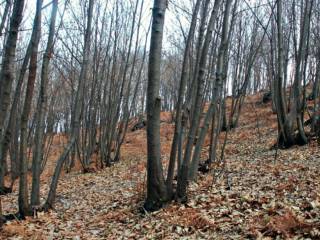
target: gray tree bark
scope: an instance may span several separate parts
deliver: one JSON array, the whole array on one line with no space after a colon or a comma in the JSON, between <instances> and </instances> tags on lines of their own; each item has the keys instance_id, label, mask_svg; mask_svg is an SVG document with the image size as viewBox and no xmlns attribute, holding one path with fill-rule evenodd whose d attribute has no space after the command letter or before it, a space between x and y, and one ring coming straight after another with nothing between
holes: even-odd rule
<instances>
[{"instance_id":1,"label":"gray tree bark","mask_svg":"<svg viewBox=\"0 0 320 240\"><path fill-rule=\"evenodd\" d=\"M24 4L24 0L15 0L14 3L13 10L10 22L9 31L6 41L4 49L0 74L0 137L3 133L5 120L7 115L7 111L9 107L10 102L10 98L11 88L14 77L14 63L16 52L16 47L18 36L18 32L22 19L22 15ZM0 189L3 190L4 188L4 182L5 162L1 159L0 166Z\"/></svg>"},{"instance_id":2,"label":"gray tree bark","mask_svg":"<svg viewBox=\"0 0 320 240\"><path fill-rule=\"evenodd\" d=\"M27 150L28 126L29 117L31 110L31 105L34 91L34 87L36 78L37 70L37 61L38 47L40 39L41 31L41 11L43 0L37 0L36 13L33 25L33 30L31 38L31 51L29 67L29 72L26 92L21 119L20 134L20 153L19 157L20 161L20 168L19 191L19 195L18 199L19 207L19 212L21 216L31 215L32 213L29 203L28 192L28 185L27 176L28 170L27 155L28 157Z\"/></svg>"},{"instance_id":3,"label":"gray tree bark","mask_svg":"<svg viewBox=\"0 0 320 240\"><path fill-rule=\"evenodd\" d=\"M199 65L199 70L197 80L198 84L197 85L197 92L195 101L194 106L194 112L192 115L191 127L189 131L188 138L184 155L183 163L182 164L181 169L178 174L178 179L176 196L178 201L185 202L187 199L186 191L187 189L189 168L190 160L194 141L197 129L198 129L201 107L204 88L204 84L205 70L207 62L207 56L214 26L215 20L216 20L221 1L222 0L215 0L215 2L211 14L208 26L207 31L201 52L201 55Z\"/></svg>"},{"instance_id":4,"label":"gray tree bark","mask_svg":"<svg viewBox=\"0 0 320 240\"><path fill-rule=\"evenodd\" d=\"M84 82L86 79L86 73L88 66L88 62L90 46L91 32L92 17L93 11L94 0L90 0L88 8L88 16L86 29L85 36L83 55L83 61L80 76L79 83L75 105L74 114L74 125L71 133L71 137L67 146L64 151L59 158L52 178L48 195L47 199L44 205L44 209L47 210L53 207L54 202L57 188L58 184L59 177L61 173L63 165L67 158L69 153L76 144L77 140L79 137L80 126L81 116L81 106L82 106L81 102L83 94L84 88Z\"/></svg>"},{"instance_id":5,"label":"gray tree bark","mask_svg":"<svg viewBox=\"0 0 320 240\"><path fill-rule=\"evenodd\" d=\"M151 36L149 57L148 76L147 101L147 150L148 154L147 165L147 197L144 204L144 208L148 211L153 211L161 208L168 199L167 190L165 184L161 159L160 136L160 122L161 100L159 96L160 82L160 71L161 57L163 33L165 14L167 6L167 0L154 0L153 8Z\"/></svg>"},{"instance_id":6,"label":"gray tree bark","mask_svg":"<svg viewBox=\"0 0 320 240\"><path fill-rule=\"evenodd\" d=\"M195 180L196 175L198 168L199 160L201 151L209 125L213 116L214 110L216 108L217 100L220 100L220 105L222 101L221 97L223 89L223 82L226 77L226 72L227 68L225 65L227 57L228 49L228 45L229 21L230 11L232 3L232 0L227 0L226 2L223 20L222 33L220 46L219 51L216 71L216 75L215 84L210 105L205 117L203 125L201 129L199 137L194 151L189 172L189 180Z\"/></svg>"},{"instance_id":7,"label":"gray tree bark","mask_svg":"<svg viewBox=\"0 0 320 240\"><path fill-rule=\"evenodd\" d=\"M45 113L47 106L47 94L49 66L50 60L52 56L53 52L53 43L55 31L55 24L57 12L58 4L58 0L54 0L52 3L52 8L48 39L46 48L45 52L43 56L43 60L41 72L41 76L40 91L38 101L36 119L35 145L33 154L32 171L32 182L31 201L31 205L40 205L40 177L43 154L45 127Z\"/></svg>"},{"instance_id":8,"label":"gray tree bark","mask_svg":"<svg viewBox=\"0 0 320 240\"><path fill-rule=\"evenodd\" d=\"M168 170L166 182L167 187L169 196L171 196L173 192L172 185L174 175L175 165L177 153L177 149L180 135L181 135L181 128L182 114L183 100L185 92L186 82L187 84L187 78L189 59L189 55L190 49L194 36L197 20L197 18L200 6L201 0L197 0L193 13L189 31L186 43L183 60L181 74L177 105L176 109L175 128L174 135L171 148L169 165Z\"/></svg>"}]
</instances>

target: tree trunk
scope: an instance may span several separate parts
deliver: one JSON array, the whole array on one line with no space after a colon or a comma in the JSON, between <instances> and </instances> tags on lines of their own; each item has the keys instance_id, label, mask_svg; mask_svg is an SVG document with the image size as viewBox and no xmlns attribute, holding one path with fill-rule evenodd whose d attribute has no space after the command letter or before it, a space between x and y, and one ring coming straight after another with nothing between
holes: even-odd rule
<instances>
[{"instance_id":1,"label":"tree trunk","mask_svg":"<svg viewBox=\"0 0 320 240\"><path fill-rule=\"evenodd\" d=\"M202 98L204 89L204 84L205 70L207 62L207 56L214 26L215 20L216 20L221 0L215 0L215 1L209 22L207 31L204 42L203 47L201 51L201 55L199 65L199 70L197 80L198 84L197 85L197 92L195 101L194 106L194 113L192 114L192 118L191 127L189 131L187 143L186 147L183 161L180 172L178 174L177 193L176 193L178 201L184 202L188 199L186 194L188 178L190 160L194 141L197 129L199 125Z\"/></svg>"},{"instance_id":2,"label":"tree trunk","mask_svg":"<svg viewBox=\"0 0 320 240\"><path fill-rule=\"evenodd\" d=\"M320 128L319 123L320 119L319 118L319 100L318 98L319 94L319 90L320 72L320 49L318 49L316 59L317 59L316 64L316 71L314 84L313 88L314 104L314 109L312 117L311 131L314 133L315 133L319 132Z\"/></svg>"},{"instance_id":3,"label":"tree trunk","mask_svg":"<svg viewBox=\"0 0 320 240\"><path fill-rule=\"evenodd\" d=\"M10 9L12 4L12 0L6 0L6 4L4 10L1 20L0 27L0 36L4 35L3 34L3 31L5 24L7 20L7 18L9 14Z\"/></svg>"},{"instance_id":4,"label":"tree trunk","mask_svg":"<svg viewBox=\"0 0 320 240\"><path fill-rule=\"evenodd\" d=\"M282 16L282 0L277 0L277 25L278 29L277 34L277 42L278 46L277 53L277 75L275 79L275 85L274 89L275 93L275 102L277 113L279 128L279 132L278 143L280 143L287 147L287 146L291 146L294 142L293 130L292 121L288 118L287 113L287 108L283 88L283 75L284 77L283 68L283 39Z\"/></svg>"},{"instance_id":5,"label":"tree trunk","mask_svg":"<svg viewBox=\"0 0 320 240\"><path fill-rule=\"evenodd\" d=\"M167 4L167 0L154 0L152 19L152 25L150 47L149 58L148 77L147 100L147 150L148 154L147 165L147 197L145 201L144 208L148 211L153 211L162 207L164 203L168 200L167 191L165 184L161 159L160 142L160 118L161 98L159 97L160 81L160 71L161 57L163 33L165 14Z\"/></svg>"},{"instance_id":6,"label":"tree trunk","mask_svg":"<svg viewBox=\"0 0 320 240\"><path fill-rule=\"evenodd\" d=\"M52 179L48 196L45 204L43 209L47 210L53 206L54 202L59 178L63 165L67 158L71 150L74 149L77 144L80 129L81 113L82 104L81 103L83 95L84 87L84 81L86 80L88 64L89 52L90 48L91 30L92 19L94 0L90 0L88 8L88 15L87 24L84 41L83 60L79 81L79 84L76 99L74 113L74 117L73 128L71 133L71 137L67 146L67 147L58 159L56 167Z\"/></svg>"},{"instance_id":7,"label":"tree trunk","mask_svg":"<svg viewBox=\"0 0 320 240\"><path fill-rule=\"evenodd\" d=\"M28 193L28 187L27 176L28 172L27 155L27 145L28 131L27 131L29 116L31 111L31 107L36 77L37 69L37 60L38 48L41 32L41 16L42 0L37 0L37 4L36 13L33 26L33 30L31 38L31 51L29 67L29 73L26 92L24 104L21 118L20 139L20 168L19 195L18 199L19 207L19 213L23 216L32 214L32 212L29 204Z\"/></svg>"},{"instance_id":8,"label":"tree trunk","mask_svg":"<svg viewBox=\"0 0 320 240\"><path fill-rule=\"evenodd\" d=\"M307 58L308 38L310 23L310 18L312 6L312 1L307 1L302 16L300 38L298 49L295 48L296 52L295 57L295 73L293 87L293 103L292 101L290 112L287 114L287 106L285 98L285 92L283 89L283 83L284 73L283 66L284 62L283 49L283 39L282 16L282 0L277 1L277 20L278 32L277 36L278 44L278 75L275 82L275 96L279 128L278 145L287 148L295 144L306 144L308 141L304 130L303 121L304 109L301 103L301 83L303 75L304 61ZM294 123L295 121L299 133L295 136L295 127ZM294 41L296 47L296 41Z\"/></svg>"},{"instance_id":9,"label":"tree trunk","mask_svg":"<svg viewBox=\"0 0 320 240\"><path fill-rule=\"evenodd\" d=\"M14 64L16 52L16 47L19 27L21 23L22 19L22 14L25 0L15 0L12 14L10 22L9 33L5 43L4 52L2 60L1 70L0 75L0 136L2 136L4 128L4 123L7 115L7 111L9 107L10 101L11 86L14 78ZM5 170L4 166L6 166L4 162L1 157L0 168L0 189L4 189L4 178L3 178Z\"/></svg>"},{"instance_id":10,"label":"tree trunk","mask_svg":"<svg viewBox=\"0 0 320 240\"><path fill-rule=\"evenodd\" d=\"M227 50L228 46L229 18L232 0L227 0L226 3L223 21L221 42L219 51L217 64L215 85L213 89L212 98L211 103L205 117L203 125L201 129L200 134L193 155L190 169L189 174L189 180L195 180L196 175L198 168L199 160L201 151L209 125L213 116L214 110L216 108L217 100L220 100L220 105L222 101L221 97L222 95L223 86L223 82L227 73L223 70L227 70L227 67L223 65L225 65L228 51ZM223 108L226 106L222 106Z\"/></svg>"},{"instance_id":11,"label":"tree trunk","mask_svg":"<svg viewBox=\"0 0 320 240\"><path fill-rule=\"evenodd\" d=\"M58 5L58 0L54 0L52 4L52 10L50 23L48 40L45 52L43 56L43 61L42 65L41 76L40 91L38 100L36 120L35 145L34 149L32 167L32 180L31 203L32 206L40 204L40 180L41 164L43 156L43 149L44 145L43 143L44 139L45 125L45 113L47 105L47 96L48 78L49 64L50 60L53 50L53 40L55 32L55 23Z\"/></svg>"},{"instance_id":12,"label":"tree trunk","mask_svg":"<svg viewBox=\"0 0 320 240\"><path fill-rule=\"evenodd\" d=\"M24 58L23 61L17 81L17 85L16 86L12 104L10 112L7 126L4 129L4 133L0 138L0 162L1 162L5 163L11 140L12 136L12 132L16 132L17 135L19 131L15 128L19 128L19 117L17 113L22 87L26 71L27 71L31 53L31 41L30 41ZM0 182L2 182L4 178L5 172L1 170L0 177ZM15 152L15 156L18 156L17 152ZM20 170L18 169L14 169L18 171ZM18 142L15 143L18 144ZM18 166L20 165L15 165Z\"/></svg>"},{"instance_id":13,"label":"tree trunk","mask_svg":"<svg viewBox=\"0 0 320 240\"><path fill-rule=\"evenodd\" d=\"M84 38L83 61L82 61L78 87L74 104L73 115L73 120L71 130L71 139L75 138L76 143L75 146L79 143L80 132L80 128L82 116L84 96L85 81L87 81L89 63L90 49L92 30L91 31L92 25L93 10L94 0L89 1L88 11L87 24ZM71 165L73 165L75 148L72 152L72 160Z\"/></svg>"},{"instance_id":14,"label":"tree trunk","mask_svg":"<svg viewBox=\"0 0 320 240\"><path fill-rule=\"evenodd\" d=\"M56 194L56 190L58 185L58 181L62 170L63 165L67 158L69 153L74 146L75 142L75 138L74 138L69 141L68 145L60 156L57 162L54 173L52 177L52 178L49 191L48 196L45 203L43 207L44 210L47 211L53 207L54 202Z\"/></svg>"},{"instance_id":15,"label":"tree trunk","mask_svg":"<svg viewBox=\"0 0 320 240\"><path fill-rule=\"evenodd\" d=\"M189 32L187 39L185 48L183 61L182 66L180 82L177 105L176 109L175 128L171 149L170 158L167 176L166 183L168 191L169 196L171 196L173 192L172 185L174 175L175 165L177 153L177 149L181 132L182 110L186 84L187 82L187 72L189 56L190 49L194 35L197 21L197 17L200 6L201 0L197 0L193 13L190 27Z\"/></svg>"}]
</instances>

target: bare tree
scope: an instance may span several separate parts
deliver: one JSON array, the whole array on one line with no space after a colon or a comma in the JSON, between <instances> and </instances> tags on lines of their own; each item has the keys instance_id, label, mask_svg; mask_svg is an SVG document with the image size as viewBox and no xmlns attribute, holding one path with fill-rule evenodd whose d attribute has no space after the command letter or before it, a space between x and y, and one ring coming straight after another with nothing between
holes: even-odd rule
<instances>
[{"instance_id":1,"label":"bare tree","mask_svg":"<svg viewBox=\"0 0 320 240\"><path fill-rule=\"evenodd\" d=\"M47 199L45 203L44 208L47 210L52 207L55 199L56 191L57 186L60 174L64 163L69 153L73 147L78 142L79 136L82 106L81 101L83 100L84 84L87 77L89 50L90 50L91 32L91 28L93 12L93 8L94 2L93 0L89 0L88 13L87 23L85 35L84 40L83 59L80 77L79 78L79 82L74 109L73 127L71 131L71 137L69 141L68 145L64 151L59 158L52 179Z\"/></svg>"},{"instance_id":2,"label":"bare tree","mask_svg":"<svg viewBox=\"0 0 320 240\"><path fill-rule=\"evenodd\" d=\"M283 80L285 75L284 64L283 34L282 19L283 19L282 15L283 9L281 0L277 1L277 29L278 27L277 36L277 75L275 81L275 103L277 111L279 130L278 145L282 147L289 147L296 143L303 144L308 143L303 124L304 108L301 102L301 84L304 66L304 60L307 55L308 38L310 22L310 17L313 1L307 1L303 13L303 17L301 22L299 47L296 47L295 61L296 65L293 86L293 101L290 107L290 111L288 113L288 104L285 98L285 92L283 89ZM295 125L299 132L295 135Z\"/></svg>"},{"instance_id":3,"label":"bare tree","mask_svg":"<svg viewBox=\"0 0 320 240\"><path fill-rule=\"evenodd\" d=\"M175 126L175 130L172 142L168 172L166 182L168 190L169 195L172 195L173 190L172 185L174 175L175 165L177 153L178 143L182 133L181 134L182 113L183 101L187 80L188 67L190 50L192 42L194 37L196 26L197 21L197 17L200 7L201 0L197 0L193 13L191 22L188 35L187 37L183 60L180 80L180 84L177 103L176 112Z\"/></svg>"},{"instance_id":4,"label":"bare tree","mask_svg":"<svg viewBox=\"0 0 320 240\"><path fill-rule=\"evenodd\" d=\"M55 24L58 7L58 0L54 0L52 3L52 8L48 39L46 48L45 52L43 56L43 60L41 72L41 77L40 90L38 100L36 116L35 147L34 147L32 167L32 184L31 205L40 205L40 179L41 167L43 159L43 155L45 140L44 136L45 132L45 113L47 106L47 92L49 76L49 65L53 52L54 39L55 31Z\"/></svg>"},{"instance_id":5,"label":"bare tree","mask_svg":"<svg viewBox=\"0 0 320 240\"><path fill-rule=\"evenodd\" d=\"M27 158L27 144L28 132L27 132L29 116L31 111L31 105L33 96L37 70L37 61L38 47L40 39L41 31L41 11L43 0L37 0L36 11L31 39L31 50L29 68L29 72L25 97L21 118L20 135L20 153L19 157L20 161L19 195L18 201L19 205L19 212L22 217L27 215L31 215L32 213L29 203L28 185L27 176L28 167Z\"/></svg>"},{"instance_id":6,"label":"bare tree","mask_svg":"<svg viewBox=\"0 0 320 240\"><path fill-rule=\"evenodd\" d=\"M14 78L14 63L16 50L16 46L18 37L18 32L22 19L22 15L24 4L24 0L15 0L14 3L10 24L8 37L7 37L5 45L4 54L2 60L2 65L0 73L0 135L3 134L5 119L7 115L7 111L9 107L10 101L11 86ZM1 160L0 165L0 185L1 193L4 189L4 178L5 170L4 168L5 162ZM0 159L3 160L2 156Z\"/></svg>"},{"instance_id":7,"label":"bare tree","mask_svg":"<svg viewBox=\"0 0 320 240\"><path fill-rule=\"evenodd\" d=\"M148 78L147 101L147 147L148 151L147 172L147 197L144 206L144 208L148 211L156 210L162 207L164 203L168 200L168 196L164 178L161 160L160 141L160 121L161 99L159 95L160 77L161 54L165 13L167 6L167 0L154 0L152 20L151 40L150 44Z\"/></svg>"},{"instance_id":8,"label":"bare tree","mask_svg":"<svg viewBox=\"0 0 320 240\"><path fill-rule=\"evenodd\" d=\"M221 0L216 0L213 7L210 18L205 38L201 52L201 55L199 63L199 70L197 80L197 92L194 104L194 111L192 116L191 127L189 131L188 138L185 150L183 162L180 170L178 174L177 197L178 200L183 202L187 200L186 192L188 179L190 159L194 141L195 135L199 125L201 106L201 102L203 94L204 88L204 80L205 72L207 61L207 56L212 35L214 25L218 12L220 5Z\"/></svg>"}]
</instances>

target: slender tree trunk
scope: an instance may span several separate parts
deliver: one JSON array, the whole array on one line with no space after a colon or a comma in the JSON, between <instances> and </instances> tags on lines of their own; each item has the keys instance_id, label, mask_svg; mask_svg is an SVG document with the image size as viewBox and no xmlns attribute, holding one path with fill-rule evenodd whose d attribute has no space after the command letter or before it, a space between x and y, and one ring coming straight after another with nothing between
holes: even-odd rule
<instances>
[{"instance_id":1,"label":"slender tree trunk","mask_svg":"<svg viewBox=\"0 0 320 240\"><path fill-rule=\"evenodd\" d=\"M71 139L75 138L76 144L75 146L80 143L79 139L80 135L80 128L82 116L85 86L85 81L87 81L88 73L89 62L90 50L92 30L91 31L92 26L93 10L94 0L90 0L88 8L87 24L85 33L84 40L83 59L80 72L78 88L76 94L74 105L73 114L73 120L71 130ZM72 166L74 159L74 153L75 149L73 149L72 160Z\"/></svg>"},{"instance_id":2,"label":"slender tree trunk","mask_svg":"<svg viewBox=\"0 0 320 240\"><path fill-rule=\"evenodd\" d=\"M32 171L32 182L31 201L31 205L40 205L40 180L41 164L43 156L44 139L45 123L45 113L47 105L47 95L49 64L50 60L53 50L53 40L55 32L55 23L58 5L58 0L54 0L52 4L52 8L48 40L45 52L43 58L41 73L41 77L40 90L38 101L36 120L35 144L33 156Z\"/></svg>"},{"instance_id":3,"label":"slender tree trunk","mask_svg":"<svg viewBox=\"0 0 320 240\"><path fill-rule=\"evenodd\" d=\"M320 128L319 123L320 119L319 118L319 100L318 98L319 94L319 90L320 72L320 49L318 49L317 55L316 72L314 84L313 88L314 104L314 109L312 117L311 131L314 133L315 133L319 132Z\"/></svg>"},{"instance_id":4,"label":"slender tree trunk","mask_svg":"<svg viewBox=\"0 0 320 240\"><path fill-rule=\"evenodd\" d=\"M183 105L183 101L187 79L187 72L190 48L193 40L197 21L197 18L200 6L201 0L197 0L193 13L190 27L189 32L186 43L181 73L180 84L177 104L176 111L175 126L175 130L171 148L170 158L167 176L166 183L168 191L169 196L172 196L173 191L172 186L173 179L174 175L175 166L177 151L178 144L181 133L182 109Z\"/></svg>"},{"instance_id":5,"label":"slender tree trunk","mask_svg":"<svg viewBox=\"0 0 320 240\"><path fill-rule=\"evenodd\" d=\"M301 102L301 81L302 83L304 65L303 63L305 58L307 57L308 37L309 34L310 20L312 5L313 0L307 0L305 4L304 14L301 26L300 40L299 45L298 54L296 62L295 78L293 86L293 94L294 100L293 102L294 106L292 112L292 118L296 118L298 129L298 135L296 141L301 144L307 144L308 140L304 130L303 121L304 121L303 116L304 110L303 105Z\"/></svg>"},{"instance_id":6,"label":"slender tree trunk","mask_svg":"<svg viewBox=\"0 0 320 240\"><path fill-rule=\"evenodd\" d=\"M182 202L184 202L188 199L186 193L188 181L189 166L192 150L195 137L199 124L200 114L202 102L202 98L204 89L204 84L205 70L207 62L207 56L214 26L215 20L216 20L221 1L222 0L215 0L215 1L209 22L208 27L200 57L198 77L197 80L198 84L197 85L197 93L194 105L194 113L192 114L192 118L191 127L189 131L187 143L186 147L183 161L180 172L178 173L177 194L177 199Z\"/></svg>"},{"instance_id":7,"label":"slender tree trunk","mask_svg":"<svg viewBox=\"0 0 320 240\"><path fill-rule=\"evenodd\" d=\"M2 212L2 199L0 195L0 231L2 228L3 223L4 225L5 219Z\"/></svg>"},{"instance_id":8,"label":"slender tree trunk","mask_svg":"<svg viewBox=\"0 0 320 240\"><path fill-rule=\"evenodd\" d=\"M277 5L277 20L278 32L277 36L278 44L278 75L275 82L275 96L279 129L278 144L283 147L289 147L297 143L302 144L306 144L308 140L305 133L303 123L303 115L304 111L303 106L301 103L301 83L303 75L303 69L305 69L303 62L307 55L308 39L310 20L312 5L312 0L306 2L302 16L301 23L301 28L300 39L298 49L294 38L295 50L295 73L293 87L293 102L289 113L287 113L287 105L285 99L285 92L283 89L283 82L284 74L283 65L284 61L283 50L283 38L282 15L282 0L278 0ZM298 133L296 136L294 132L295 130L294 122L295 120L298 129Z\"/></svg>"},{"instance_id":9,"label":"slender tree trunk","mask_svg":"<svg viewBox=\"0 0 320 240\"><path fill-rule=\"evenodd\" d=\"M184 112L187 112L189 116L188 117L191 122L193 111L194 113L194 107L193 102L195 101L198 81L199 67L201 55L201 48L203 45L204 38L205 36L206 24L210 0L205 0L203 3L200 22L199 31L196 48L197 53L196 54L196 58L194 63L193 70L194 70L192 74L190 74L191 80L191 85L189 89L188 94L184 108Z\"/></svg>"},{"instance_id":10,"label":"slender tree trunk","mask_svg":"<svg viewBox=\"0 0 320 240\"><path fill-rule=\"evenodd\" d=\"M227 70L227 67L223 65L228 61L226 61L228 50L227 52L228 45L229 19L231 6L232 4L232 0L227 0L226 3L223 21L221 42L219 51L217 64L216 77L212 100L208 110L205 117L203 125L201 129L200 134L193 155L189 173L189 180L195 180L196 175L198 167L201 150L207 133L208 128L216 106L216 101L219 100L221 105L222 100L220 96L222 96L223 82L227 73L223 70Z\"/></svg>"},{"instance_id":11,"label":"slender tree trunk","mask_svg":"<svg viewBox=\"0 0 320 240\"><path fill-rule=\"evenodd\" d=\"M29 115L30 115L35 82L36 78L37 68L37 60L38 48L41 32L41 16L42 0L37 0L37 5L35 18L33 26L33 30L31 38L31 53L29 67L29 73L26 92L24 104L21 118L20 139L20 170L19 193L18 201L19 205L19 213L23 216L32 214L29 203L28 194L28 187L27 176L28 172L27 153L27 135Z\"/></svg>"},{"instance_id":12,"label":"slender tree trunk","mask_svg":"<svg viewBox=\"0 0 320 240\"><path fill-rule=\"evenodd\" d=\"M5 26L7 19L7 18L9 14L10 9L12 4L12 0L6 0L6 4L4 10L1 20L0 27L0 36L4 35L3 34L3 30Z\"/></svg>"},{"instance_id":13,"label":"slender tree trunk","mask_svg":"<svg viewBox=\"0 0 320 240\"><path fill-rule=\"evenodd\" d=\"M84 41L83 60L80 76L78 89L76 98L74 114L74 118L73 127L67 148L64 151L59 158L52 178L48 196L45 204L43 209L47 210L53 206L55 198L59 178L63 165L67 158L69 153L76 145L79 138L80 125L81 117L81 103L83 95L84 87L84 81L86 80L89 56L90 45L91 37L91 29L93 10L94 0L90 0L88 8L88 15L87 24Z\"/></svg>"},{"instance_id":14,"label":"slender tree trunk","mask_svg":"<svg viewBox=\"0 0 320 240\"><path fill-rule=\"evenodd\" d=\"M279 142L283 142L284 146L291 146L294 142L294 137L292 133L292 121L290 121L287 115L287 107L285 102L285 98L283 90L283 75L284 77L283 68L283 39L282 16L282 0L277 0L277 25L278 29L277 34L277 42L278 46L277 53L277 75L275 79L275 103L277 111L278 122L279 126Z\"/></svg>"}]
</instances>

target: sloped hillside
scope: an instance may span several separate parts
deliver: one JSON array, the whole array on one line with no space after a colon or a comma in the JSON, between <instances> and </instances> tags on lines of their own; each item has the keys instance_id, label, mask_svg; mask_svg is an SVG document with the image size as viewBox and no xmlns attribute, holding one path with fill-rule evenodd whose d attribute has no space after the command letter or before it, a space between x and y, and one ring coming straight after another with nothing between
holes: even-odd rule
<instances>
[{"instance_id":1,"label":"sloped hillside","mask_svg":"<svg viewBox=\"0 0 320 240\"><path fill-rule=\"evenodd\" d=\"M14 221L7 223L0 234L2 239L180 239L271 239L277 236L281 239L296 238L320 239L320 150L315 140L306 146L297 146L287 150L270 150L275 143L277 132L276 116L272 113L270 104L256 104L260 101L261 95L247 97L240 120L240 126L229 133L225 154L225 165L217 164L212 172L200 176L197 184L191 183L189 190L189 202L185 205L173 203L158 212L141 214L139 208L143 202L145 189L146 139L145 129L129 132L123 147L121 161L111 167L95 173L82 174L78 172L63 175L58 188L56 208L49 213L40 213L35 217L22 222ZM161 134L163 161L167 162L169 153L173 128L170 113L162 113ZM4 213L14 212L17 198L17 190L2 199ZM51 174L48 169L42 180L44 184L41 190L44 197L48 189L48 180ZM206 158L207 146L203 149L202 158ZM62 145L57 141L53 147L60 149ZM225 133L221 133L221 144ZM224 172L219 175L223 166ZM48 166L54 166L53 161Z\"/></svg>"}]
</instances>

